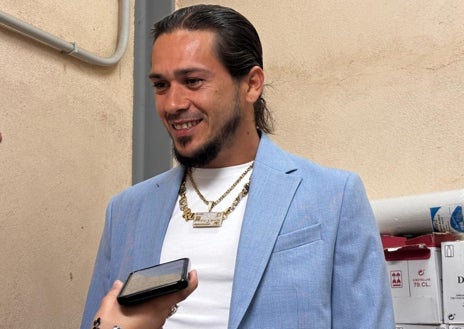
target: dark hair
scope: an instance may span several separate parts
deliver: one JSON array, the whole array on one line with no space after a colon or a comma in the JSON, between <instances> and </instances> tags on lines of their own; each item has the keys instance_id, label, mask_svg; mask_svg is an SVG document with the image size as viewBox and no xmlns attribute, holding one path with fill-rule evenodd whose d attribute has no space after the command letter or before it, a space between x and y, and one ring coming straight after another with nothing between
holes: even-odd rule
<instances>
[{"instance_id":1,"label":"dark hair","mask_svg":"<svg viewBox=\"0 0 464 329\"><path fill-rule=\"evenodd\" d=\"M216 33L216 54L219 60L225 67L233 79L238 79L248 74L251 69L255 66L263 67L263 63L262 48L259 36L255 28L244 16L232 9L217 5L197 5L179 9L155 24L153 29L154 43L160 35L172 32L177 29L194 30L209 30ZM257 128L267 133L273 133L273 119L271 114L262 95L259 98L254 105L254 115Z\"/></svg>"}]
</instances>

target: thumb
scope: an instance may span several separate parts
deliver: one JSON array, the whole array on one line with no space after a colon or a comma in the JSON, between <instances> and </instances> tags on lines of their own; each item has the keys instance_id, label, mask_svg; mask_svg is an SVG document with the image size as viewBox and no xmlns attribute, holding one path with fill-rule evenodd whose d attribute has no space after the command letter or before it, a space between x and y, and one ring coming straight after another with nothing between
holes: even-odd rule
<instances>
[{"instance_id":1,"label":"thumb","mask_svg":"<svg viewBox=\"0 0 464 329\"><path fill-rule=\"evenodd\" d=\"M119 280L115 280L117 281L114 281L113 285L110 291L108 292L108 296L112 296L112 297L116 298L120 292L123 286L123 282Z\"/></svg>"}]
</instances>

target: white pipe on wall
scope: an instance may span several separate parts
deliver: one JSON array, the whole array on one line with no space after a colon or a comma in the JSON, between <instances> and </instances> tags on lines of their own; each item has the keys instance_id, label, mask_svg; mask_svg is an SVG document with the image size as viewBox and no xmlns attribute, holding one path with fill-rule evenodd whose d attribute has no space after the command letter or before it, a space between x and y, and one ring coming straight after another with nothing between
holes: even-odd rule
<instances>
[{"instance_id":1,"label":"white pipe on wall","mask_svg":"<svg viewBox=\"0 0 464 329\"><path fill-rule=\"evenodd\" d=\"M63 40L49 33L20 20L4 12L0 11L0 23L35 40L39 41L60 51L65 54L69 55L91 64L103 66L109 66L118 63L122 57L128 45L129 32L130 2L129 0L120 0L119 19L119 33L117 47L113 55L107 58L101 57L91 53L84 49L78 47L76 43Z\"/></svg>"},{"instance_id":2,"label":"white pipe on wall","mask_svg":"<svg viewBox=\"0 0 464 329\"><path fill-rule=\"evenodd\" d=\"M414 235L425 234L435 232L451 232L460 234L464 233L464 225L462 208L464 207L464 189L441 192L424 194L382 199L371 201L371 203L380 233L384 234L401 235Z\"/></svg>"}]
</instances>

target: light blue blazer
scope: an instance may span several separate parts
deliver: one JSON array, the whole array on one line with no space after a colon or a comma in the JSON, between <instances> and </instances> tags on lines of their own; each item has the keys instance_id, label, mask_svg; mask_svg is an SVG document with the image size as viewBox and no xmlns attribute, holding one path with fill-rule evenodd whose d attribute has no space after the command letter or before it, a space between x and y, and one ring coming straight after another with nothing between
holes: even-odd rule
<instances>
[{"instance_id":1,"label":"light blue blazer","mask_svg":"<svg viewBox=\"0 0 464 329\"><path fill-rule=\"evenodd\" d=\"M243 328L256 329L282 328L286 329L307 328L360 328L393 329L394 325L390 291L384 258L377 228L362 182L358 176L349 172L326 168L290 154L277 147L266 135L262 135L254 166L238 249L228 325L229 329ZM125 280L130 271L158 264L163 240L176 200L184 169L176 167L160 175L133 186L113 198L108 206L106 220L85 308L81 329L89 329L102 298L111 287L115 279Z\"/></svg>"}]
</instances>

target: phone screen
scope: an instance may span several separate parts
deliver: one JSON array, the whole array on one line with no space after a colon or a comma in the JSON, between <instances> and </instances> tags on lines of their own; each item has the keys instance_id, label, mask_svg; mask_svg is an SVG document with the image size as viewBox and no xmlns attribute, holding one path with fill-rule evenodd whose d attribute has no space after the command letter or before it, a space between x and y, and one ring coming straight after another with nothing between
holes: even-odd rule
<instances>
[{"instance_id":1,"label":"phone screen","mask_svg":"<svg viewBox=\"0 0 464 329\"><path fill-rule=\"evenodd\" d=\"M123 293L128 295L155 287L165 286L181 280L184 267L183 259L175 261L159 265L145 269L133 272L130 276L126 285L123 290Z\"/></svg>"},{"instance_id":2,"label":"phone screen","mask_svg":"<svg viewBox=\"0 0 464 329\"><path fill-rule=\"evenodd\" d=\"M125 304L137 302L185 288L188 284L189 258L183 258L177 260L161 264L151 267L135 271L130 274L119 295L118 300L121 304Z\"/></svg>"}]
</instances>

